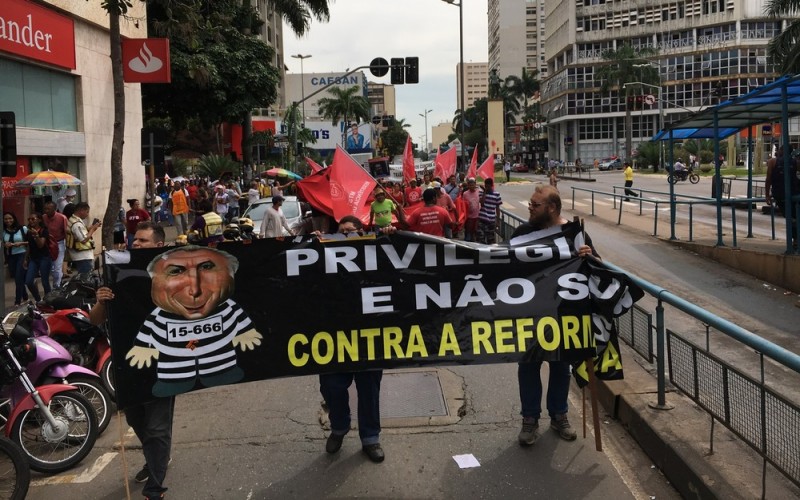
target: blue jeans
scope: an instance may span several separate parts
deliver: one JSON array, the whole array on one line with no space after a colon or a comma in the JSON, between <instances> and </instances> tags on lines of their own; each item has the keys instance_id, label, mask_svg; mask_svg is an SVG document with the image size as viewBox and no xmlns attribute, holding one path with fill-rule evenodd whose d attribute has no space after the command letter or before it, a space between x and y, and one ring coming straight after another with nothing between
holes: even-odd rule
<instances>
[{"instance_id":1,"label":"blue jeans","mask_svg":"<svg viewBox=\"0 0 800 500\"><path fill-rule=\"evenodd\" d=\"M380 386L382 378L382 370L369 370L371 371L324 374L320 374L320 391L328 407L332 434L343 435L349 431L351 418L348 389L355 379L358 398L358 428L362 446L379 443L380 425L380 413L379 404Z\"/></svg>"},{"instance_id":2,"label":"blue jeans","mask_svg":"<svg viewBox=\"0 0 800 500\"><path fill-rule=\"evenodd\" d=\"M175 400L173 396L167 398L158 398L143 404L130 406L125 409L126 421L133 429L142 444L142 449L147 467L150 474L141 493L146 497L157 498L168 489L163 486L171 453L171 442Z\"/></svg>"},{"instance_id":3,"label":"blue jeans","mask_svg":"<svg viewBox=\"0 0 800 500\"><path fill-rule=\"evenodd\" d=\"M25 284L26 272L23 268L23 263L25 253L13 254L7 257L7 263L10 275L15 279L15 304L19 304L24 300L28 300L28 295L25 289Z\"/></svg>"},{"instance_id":4,"label":"blue jeans","mask_svg":"<svg viewBox=\"0 0 800 500\"><path fill-rule=\"evenodd\" d=\"M53 261L52 266L53 288L57 288L60 287L63 276L63 263L65 255L66 249L65 244L65 240L59 240L58 243L59 253L57 259Z\"/></svg>"},{"instance_id":5,"label":"blue jeans","mask_svg":"<svg viewBox=\"0 0 800 500\"><path fill-rule=\"evenodd\" d=\"M92 272L94 260L92 259L87 259L83 260L72 261L72 266L77 273L82 274L88 273Z\"/></svg>"},{"instance_id":6,"label":"blue jeans","mask_svg":"<svg viewBox=\"0 0 800 500\"><path fill-rule=\"evenodd\" d=\"M521 405L522 409L521 413L523 417L539 418L541 414L542 384L540 372L542 361L519 362L518 371L518 379ZM568 410L568 404L567 400L570 380L570 365L566 362L552 360L549 364L549 377L547 395L547 409L551 418L557 415L566 414Z\"/></svg>"},{"instance_id":7,"label":"blue jeans","mask_svg":"<svg viewBox=\"0 0 800 500\"><path fill-rule=\"evenodd\" d=\"M52 261L49 256L44 256L37 259L31 258L28 265L25 282L35 301L38 302L42 300L34 281L37 275L41 275L42 286L45 294L49 293L51 291L50 282L50 274L52 265Z\"/></svg>"}]
</instances>

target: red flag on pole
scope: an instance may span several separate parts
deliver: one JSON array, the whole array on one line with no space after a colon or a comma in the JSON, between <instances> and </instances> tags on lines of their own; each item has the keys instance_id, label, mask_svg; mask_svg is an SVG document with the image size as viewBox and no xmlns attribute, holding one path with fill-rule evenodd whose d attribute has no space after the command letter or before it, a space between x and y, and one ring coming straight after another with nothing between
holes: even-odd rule
<instances>
[{"instance_id":1,"label":"red flag on pole","mask_svg":"<svg viewBox=\"0 0 800 500\"><path fill-rule=\"evenodd\" d=\"M311 159L305 156L305 160L310 168L312 173L315 173L320 171L324 168L318 164Z\"/></svg>"},{"instance_id":2,"label":"red flag on pole","mask_svg":"<svg viewBox=\"0 0 800 500\"><path fill-rule=\"evenodd\" d=\"M476 143L470 164L469 168L467 172L467 178L474 178L477 176L478 152L478 148Z\"/></svg>"},{"instance_id":3,"label":"red flag on pole","mask_svg":"<svg viewBox=\"0 0 800 500\"><path fill-rule=\"evenodd\" d=\"M414 163L413 148L410 136L408 136L403 155L403 179L407 184L412 179L416 178L415 164Z\"/></svg>"},{"instance_id":4,"label":"red flag on pole","mask_svg":"<svg viewBox=\"0 0 800 500\"><path fill-rule=\"evenodd\" d=\"M330 194L334 218L338 221L346 215L354 215L363 221L366 215L368 221L369 211L368 198L377 186L377 182L348 154L338 144L332 164L328 168L330 172Z\"/></svg>"},{"instance_id":5,"label":"red flag on pole","mask_svg":"<svg viewBox=\"0 0 800 500\"><path fill-rule=\"evenodd\" d=\"M491 178L494 182L494 157L490 154L477 170L477 174L485 180Z\"/></svg>"},{"instance_id":6,"label":"red flag on pole","mask_svg":"<svg viewBox=\"0 0 800 500\"><path fill-rule=\"evenodd\" d=\"M327 168L306 177L294 184L303 198L316 209L328 215L333 216L330 183L330 173Z\"/></svg>"},{"instance_id":7,"label":"red flag on pole","mask_svg":"<svg viewBox=\"0 0 800 500\"><path fill-rule=\"evenodd\" d=\"M442 181L446 181L449 176L455 174L457 159L457 152L455 147L452 147L442 154L437 154L435 161L434 177L439 177Z\"/></svg>"}]
</instances>

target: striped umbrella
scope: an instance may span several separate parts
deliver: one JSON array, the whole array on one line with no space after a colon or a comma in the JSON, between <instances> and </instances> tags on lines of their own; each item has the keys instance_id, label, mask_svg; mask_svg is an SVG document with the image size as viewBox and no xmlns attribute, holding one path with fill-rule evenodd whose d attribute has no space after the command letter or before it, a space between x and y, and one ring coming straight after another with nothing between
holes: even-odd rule
<instances>
[{"instance_id":1,"label":"striped umbrella","mask_svg":"<svg viewBox=\"0 0 800 500\"><path fill-rule=\"evenodd\" d=\"M31 187L64 186L75 186L83 184L81 180L67 173L57 171L48 170L30 174L19 180L14 186L20 188Z\"/></svg>"},{"instance_id":2,"label":"striped umbrella","mask_svg":"<svg viewBox=\"0 0 800 500\"><path fill-rule=\"evenodd\" d=\"M301 180L303 177L296 173L283 168L274 167L264 172L262 175L282 177L286 177L297 180Z\"/></svg>"}]
</instances>

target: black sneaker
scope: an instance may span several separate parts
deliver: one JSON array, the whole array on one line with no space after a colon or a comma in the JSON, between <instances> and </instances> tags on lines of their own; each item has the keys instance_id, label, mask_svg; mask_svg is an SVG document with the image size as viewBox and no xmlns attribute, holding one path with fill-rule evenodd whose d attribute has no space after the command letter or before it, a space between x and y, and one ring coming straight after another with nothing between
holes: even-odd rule
<instances>
[{"instance_id":1,"label":"black sneaker","mask_svg":"<svg viewBox=\"0 0 800 500\"><path fill-rule=\"evenodd\" d=\"M364 445L361 450L366 454L371 461L375 463L380 463L384 461L385 455L382 449L381 445L376 443L377 444Z\"/></svg>"},{"instance_id":2,"label":"black sneaker","mask_svg":"<svg viewBox=\"0 0 800 500\"><path fill-rule=\"evenodd\" d=\"M337 434L331 433L328 438L326 442L326 452L332 454L338 452L341 448L344 437L344 434Z\"/></svg>"},{"instance_id":3,"label":"black sneaker","mask_svg":"<svg viewBox=\"0 0 800 500\"><path fill-rule=\"evenodd\" d=\"M135 475L135 480L137 483L141 483L145 482L149 479L150 475L150 472L148 467L146 463L141 470Z\"/></svg>"},{"instance_id":4,"label":"black sneaker","mask_svg":"<svg viewBox=\"0 0 800 500\"><path fill-rule=\"evenodd\" d=\"M141 470L136 474L134 478L137 483L142 483L148 480L150 476L150 472L147 464L145 464ZM169 466L172 462L172 458L170 457L167 465Z\"/></svg>"},{"instance_id":5,"label":"black sneaker","mask_svg":"<svg viewBox=\"0 0 800 500\"><path fill-rule=\"evenodd\" d=\"M523 446L529 446L534 444L539 437L538 430L538 419L527 417L523 419L523 423L522 428L518 436L519 443Z\"/></svg>"},{"instance_id":6,"label":"black sneaker","mask_svg":"<svg viewBox=\"0 0 800 500\"><path fill-rule=\"evenodd\" d=\"M560 414L562 415L557 415L551 419L551 429L555 431L561 438L567 441L572 441L577 438L577 434L571 427L566 414Z\"/></svg>"}]
</instances>

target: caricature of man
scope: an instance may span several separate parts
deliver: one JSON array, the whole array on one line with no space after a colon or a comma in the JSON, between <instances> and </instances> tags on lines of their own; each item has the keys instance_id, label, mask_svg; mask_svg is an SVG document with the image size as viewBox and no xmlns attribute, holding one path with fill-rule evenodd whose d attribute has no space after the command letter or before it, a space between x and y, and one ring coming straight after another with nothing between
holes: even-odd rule
<instances>
[{"instance_id":1,"label":"caricature of man","mask_svg":"<svg viewBox=\"0 0 800 500\"><path fill-rule=\"evenodd\" d=\"M244 352L261 344L262 335L255 330L246 312L230 298L234 290L234 275L238 268L238 260L230 254L213 248L185 246L158 255L146 268L152 279L151 297L157 307L148 317L137 335L134 345L126 356L131 365L141 369L157 359L157 382L153 385L152 395L159 397L172 396L192 390L198 377L202 386L209 387L237 382L243 377L243 372L237 365L236 346Z\"/></svg>"}]
</instances>

